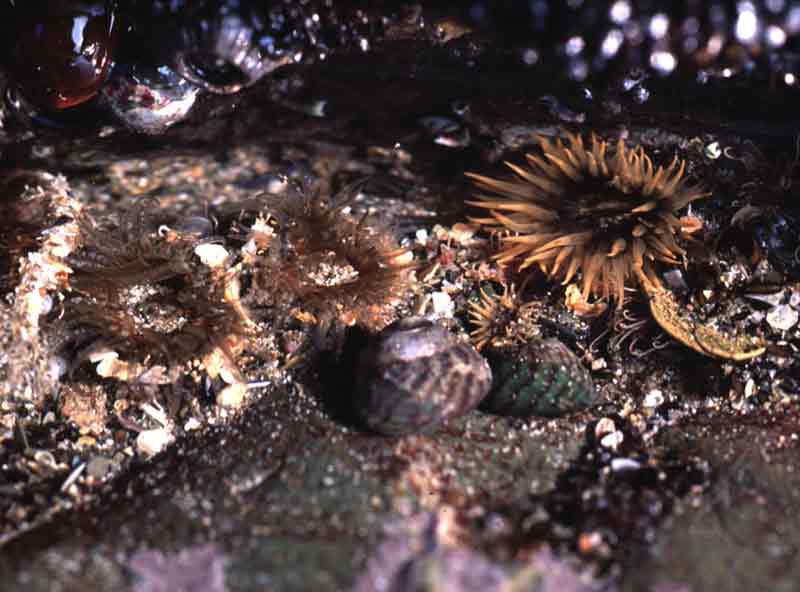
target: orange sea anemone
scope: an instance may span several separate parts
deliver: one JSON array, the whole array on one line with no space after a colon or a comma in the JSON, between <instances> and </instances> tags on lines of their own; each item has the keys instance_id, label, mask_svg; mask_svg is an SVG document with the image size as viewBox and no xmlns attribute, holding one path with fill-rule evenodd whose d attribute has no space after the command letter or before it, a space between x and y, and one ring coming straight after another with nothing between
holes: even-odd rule
<instances>
[{"instance_id":1,"label":"orange sea anemone","mask_svg":"<svg viewBox=\"0 0 800 592\"><path fill-rule=\"evenodd\" d=\"M490 230L507 233L500 237L501 250L494 258L501 264L515 265L520 272L536 264L550 277L560 279L567 285L580 271L582 297L614 298L618 306L622 304L625 286L637 282L649 292L660 285L655 269L656 262L679 264L686 253L676 240L681 224L675 213L693 201L708 195L701 188L688 184L685 175L685 162L675 157L668 166L655 166L642 147L628 148L621 137L609 156L609 143L592 135L588 147L580 135L567 133L565 141L540 138L541 154L526 154L527 167L506 162L517 178L502 180L467 172L482 191L470 204L489 211L489 216L472 219Z\"/></svg>"}]
</instances>

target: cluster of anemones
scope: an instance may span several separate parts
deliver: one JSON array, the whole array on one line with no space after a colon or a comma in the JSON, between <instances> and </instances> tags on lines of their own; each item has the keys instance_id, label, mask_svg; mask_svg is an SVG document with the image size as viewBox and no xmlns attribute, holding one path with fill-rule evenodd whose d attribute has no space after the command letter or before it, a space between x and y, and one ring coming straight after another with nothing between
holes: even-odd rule
<instances>
[{"instance_id":1,"label":"cluster of anemones","mask_svg":"<svg viewBox=\"0 0 800 592\"><path fill-rule=\"evenodd\" d=\"M77 361L92 360L101 376L149 384L169 384L188 371L204 370L205 374L238 384L244 380L236 362L259 324L253 318L281 326L285 318L296 317L309 323L359 325L370 331L380 330L394 319L394 309L410 281L412 257L410 250L399 247L391 234L343 214L342 207L330 207L315 196L302 194L287 196L259 196L235 217L240 221L253 214L242 236L230 231L224 236L213 236L215 226L204 217L170 224L159 223L152 214L146 215L147 201L125 213L120 220L97 220L85 212L78 218L82 246L69 257L69 294L64 303L63 318L83 339ZM240 237L245 240L239 251L231 247Z\"/></svg>"}]
</instances>

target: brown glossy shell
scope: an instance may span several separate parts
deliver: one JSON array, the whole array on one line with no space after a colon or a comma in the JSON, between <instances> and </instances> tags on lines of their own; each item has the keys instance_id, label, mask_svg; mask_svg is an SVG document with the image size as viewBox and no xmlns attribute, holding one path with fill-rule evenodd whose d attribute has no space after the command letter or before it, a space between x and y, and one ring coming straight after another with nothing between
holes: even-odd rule
<instances>
[{"instance_id":1,"label":"brown glossy shell","mask_svg":"<svg viewBox=\"0 0 800 592\"><path fill-rule=\"evenodd\" d=\"M356 381L357 411L368 427L376 432L392 435L429 431L446 419L461 415L475 408L490 390L492 378L488 363L473 347L460 341L439 325L421 318L398 320L369 342L358 361Z\"/></svg>"}]
</instances>

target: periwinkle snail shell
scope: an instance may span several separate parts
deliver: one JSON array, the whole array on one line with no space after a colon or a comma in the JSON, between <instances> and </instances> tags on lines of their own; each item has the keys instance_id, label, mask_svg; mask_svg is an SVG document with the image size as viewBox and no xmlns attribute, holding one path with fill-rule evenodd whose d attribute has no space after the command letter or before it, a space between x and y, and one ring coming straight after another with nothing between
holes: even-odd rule
<instances>
[{"instance_id":1,"label":"periwinkle snail shell","mask_svg":"<svg viewBox=\"0 0 800 592\"><path fill-rule=\"evenodd\" d=\"M578 412L589 407L595 403L597 396L590 374L573 352L557 339L538 339L527 343L512 352L500 352L491 359L494 379L492 390L482 405L482 409L496 414L520 417L535 416L558 417Z\"/></svg>"},{"instance_id":2,"label":"periwinkle snail shell","mask_svg":"<svg viewBox=\"0 0 800 592\"><path fill-rule=\"evenodd\" d=\"M411 318L395 322L369 341L359 358L356 371L356 408L359 415L370 429L388 436L429 431L446 419L461 415L475 408L490 390L492 379L491 370L485 359L470 345L460 341L439 325L422 318Z\"/></svg>"}]
</instances>

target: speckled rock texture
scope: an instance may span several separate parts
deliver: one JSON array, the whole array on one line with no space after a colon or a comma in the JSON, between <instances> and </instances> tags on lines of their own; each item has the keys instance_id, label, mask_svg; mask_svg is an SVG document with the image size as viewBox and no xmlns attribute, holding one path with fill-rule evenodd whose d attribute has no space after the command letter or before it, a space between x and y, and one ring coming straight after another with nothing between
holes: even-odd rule
<instances>
[{"instance_id":1,"label":"speckled rock texture","mask_svg":"<svg viewBox=\"0 0 800 592\"><path fill-rule=\"evenodd\" d=\"M33 69L0 62L0 590L250 591L464 592L473 590L683 592L713 589L794 590L797 581L800 288L797 112L797 6L783 2L697 3L660 9L628 1L589 2L263 2L138 0L120 4L120 37L87 35L113 45L115 66L102 90L64 84L54 110ZM608 252L576 253L575 229L555 223L551 240L576 263L574 277L552 273L559 254L544 252L523 271L497 261L498 245L530 240L531 229L512 219L503 237L474 223L479 189L464 173L503 180L509 167L569 133L602 138L609 151L642 146L655 168L684 161L683 177L709 194L674 212L663 228L680 247L646 266L656 292L632 282L616 291L619 307L580 287L586 270L614 269L616 236ZM398 428L359 399L377 379L361 374L387 325L408 318L423 318L458 363L421 365L397 384L436 412ZM558 343L557 372L532 383L547 385L549 418L477 406L488 377L488 359L532 343ZM66 12L45 30L67 38L116 6L64 1ZM0 25L9 54L41 57L27 38L41 29L17 27L17 2L0 5ZM581 199L599 232L624 214L601 183ZM748 344L743 353L705 348L709 335L722 344ZM543 170L575 171L550 159ZM247 50L232 52L233 32ZM565 375L579 391L560 388Z\"/></svg>"}]
</instances>

